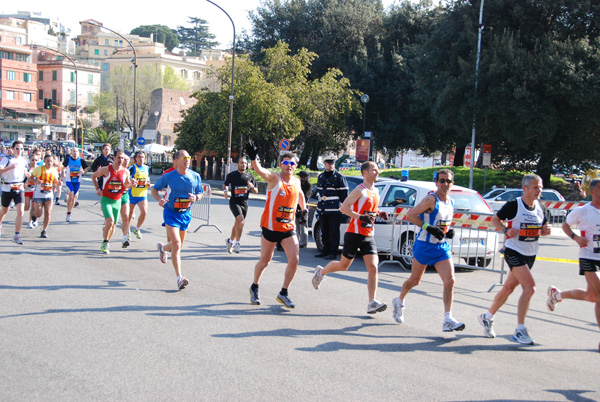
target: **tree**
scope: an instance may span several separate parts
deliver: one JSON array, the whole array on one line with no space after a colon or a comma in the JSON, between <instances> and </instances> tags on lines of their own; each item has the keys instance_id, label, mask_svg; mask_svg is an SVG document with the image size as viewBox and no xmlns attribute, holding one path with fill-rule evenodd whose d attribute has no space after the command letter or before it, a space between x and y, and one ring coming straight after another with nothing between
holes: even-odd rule
<instances>
[{"instance_id":1,"label":"tree","mask_svg":"<svg viewBox=\"0 0 600 402\"><path fill-rule=\"evenodd\" d=\"M216 38L214 34L210 33L207 25L207 21L196 17L189 17L188 24L192 24L192 27L178 26L176 31L179 39L180 47L184 49L189 56L199 56L202 48L210 49L218 45L219 42L212 40Z\"/></svg>"},{"instance_id":2,"label":"tree","mask_svg":"<svg viewBox=\"0 0 600 402\"><path fill-rule=\"evenodd\" d=\"M167 50L171 51L179 45L179 39L176 31L164 25L154 24L156 25L143 25L133 29L130 33L138 36L150 38L153 34L155 42L159 42L164 44Z\"/></svg>"},{"instance_id":3,"label":"tree","mask_svg":"<svg viewBox=\"0 0 600 402\"><path fill-rule=\"evenodd\" d=\"M99 127L84 131L84 142L89 143L107 143L111 144L112 148L116 149L119 145L120 138L119 134L114 132L108 133Z\"/></svg>"}]
</instances>

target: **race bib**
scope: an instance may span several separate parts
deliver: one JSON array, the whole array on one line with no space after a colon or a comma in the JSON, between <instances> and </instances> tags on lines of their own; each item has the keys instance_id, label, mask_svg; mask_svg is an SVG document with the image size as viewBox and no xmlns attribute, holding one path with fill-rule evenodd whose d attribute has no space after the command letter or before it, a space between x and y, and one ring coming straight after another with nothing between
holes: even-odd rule
<instances>
[{"instance_id":1,"label":"race bib","mask_svg":"<svg viewBox=\"0 0 600 402\"><path fill-rule=\"evenodd\" d=\"M177 212L187 212L190 208L190 200L191 199L187 198L176 197L174 201L174 211Z\"/></svg>"},{"instance_id":2,"label":"race bib","mask_svg":"<svg viewBox=\"0 0 600 402\"><path fill-rule=\"evenodd\" d=\"M70 177L71 179L75 179L79 178L79 171L71 171L70 173Z\"/></svg>"},{"instance_id":3,"label":"race bib","mask_svg":"<svg viewBox=\"0 0 600 402\"><path fill-rule=\"evenodd\" d=\"M106 183L107 191L110 193L116 194L121 192L122 187L123 183L119 181L110 181Z\"/></svg>"},{"instance_id":4,"label":"race bib","mask_svg":"<svg viewBox=\"0 0 600 402\"><path fill-rule=\"evenodd\" d=\"M541 233L541 225L537 224L525 223L521 223L518 240L526 242L533 242L538 241Z\"/></svg>"},{"instance_id":5,"label":"race bib","mask_svg":"<svg viewBox=\"0 0 600 402\"><path fill-rule=\"evenodd\" d=\"M361 223L361 227L366 228L373 228L374 225L375 224L371 223L360 221ZM364 214L371 216L374 218L378 215L377 214L375 211L365 211Z\"/></svg>"},{"instance_id":6,"label":"race bib","mask_svg":"<svg viewBox=\"0 0 600 402\"><path fill-rule=\"evenodd\" d=\"M12 183L10 186L11 191L16 192L21 191L23 187L23 184L21 183Z\"/></svg>"},{"instance_id":7,"label":"race bib","mask_svg":"<svg viewBox=\"0 0 600 402\"><path fill-rule=\"evenodd\" d=\"M593 241L592 245L593 249L593 253L600 253L600 234L594 234L593 237Z\"/></svg>"},{"instance_id":8,"label":"race bib","mask_svg":"<svg viewBox=\"0 0 600 402\"><path fill-rule=\"evenodd\" d=\"M276 221L282 223L288 223L292 222L292 218L294 213L294 209L289 207L281 206L280 206L277 212Z\"/></svg>"},{"instance_id":9,"label":"race bib","mask_svg":"<svg viewBox=\"0 0 600 402\"><path fill-rule=\"evenodd\" d=\"M137 182L136 188L138 188L142 189L146 188L146 183L147 183L145 179L138 179Z\"/></svg>"},{"instance_id":10,"label":"race bib","mask_svg":"<svg viewBox=\"0 0 600 402\"><path fill-rule=\"evenodd\" d=\"M445 233L447 233L449 229L451 224L451 220L439 220L436 222L436 226L437 226Z\"/></svg>"},{"instance_id":11,"label":"race bib","mask_svg":"<svg viewBox=\"0 0 600 402\"><path fill-rule=\"evenodd\" d=\"M40 187L41 187L40 189L41 193L46 194L51 192L52 190L52 183L42 183Z\"/></svg>"},{"instance_id":12,"label":"race bib","mask_svg":"<svg viewBox=\"0 0 600 402\"><path fill-rule=\"evenodd\" d=\"M243 196L246 194L248 194L248 188L249 187L245 186L234 187L234 196L239 197Z\"/></svg>"}]
</instances>

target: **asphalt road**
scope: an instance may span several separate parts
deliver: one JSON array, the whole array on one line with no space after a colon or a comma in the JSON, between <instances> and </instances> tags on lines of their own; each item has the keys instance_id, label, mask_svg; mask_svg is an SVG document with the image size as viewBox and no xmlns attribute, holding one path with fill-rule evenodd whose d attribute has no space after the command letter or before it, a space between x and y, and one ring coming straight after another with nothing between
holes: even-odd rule
<instances>
[{"instance_id":1,"label":"asphalt road","mask_svg":"<svg viewBox=\"0 0 600 402\"><path fill-rule=\"evenodd\" d=\"M545 308L546 288L551 284L563 289L586 286L575 263L540 259L533 268L538 290L531 303L527 326L537 345L526 348L513 342L518 294L513 295L495 318L497 339L484 338L476 316L488 308L495 293L487 290L500 279L499 274L480 271L457 271L454 316L467 324L464 332L442 333L442 285L436 272L427 272L421 284L407 297L406 322L398 326L392 319L391 301L408 275L396 266L384 265L380 272L378 297L390 305L386 312L367 316L366 274L362 260L358 258L348 272L328 276L319 291L314 290L310 282L316 263L314 243L300 252L300 266L289 293L297 308L289 311L275 301L283 279L285 256L277 251L261 282L262 306L250 305L248 292L260 244L259 220L264 201L251 200L241 254L227 254L224 242L233 220L225 201L218 194L212 198L211 221L226 233L209 226L188 234L183 251L183 272L191 282L188 288L177 292L172 265L159 262L156 243L165 239L161 211L152 199L142 240L134 240L130 249L120 249L120 231L113 238L110 255L100 254L103 218L90 182L86 178L71 224L64 222L66 207L56 206L47 239L38 238L40 229L23 229L23 247L10 242L14 212L8 214L0 241L0 400L5 401L59 400L64 401L99 400L292 400L368 401L373 400L441 401L600 401L598 342L600 338L592 304L572 301L561 302L553 314ZM568 238L557 234L543 239L540 256L550 259L576 260L577 248ZM192 231L201 223L192 222Z\"/></svg>"}]
</instances>

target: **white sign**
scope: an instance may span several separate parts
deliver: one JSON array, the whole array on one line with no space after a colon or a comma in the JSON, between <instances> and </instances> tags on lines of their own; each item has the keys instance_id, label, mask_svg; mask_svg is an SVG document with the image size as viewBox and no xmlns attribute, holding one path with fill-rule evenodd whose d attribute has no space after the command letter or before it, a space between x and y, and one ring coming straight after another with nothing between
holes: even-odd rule
<instances>
[{"instance_id":1,"label":"white sign","mask_svg":"<svg viewBox=\"0 0 600 402\"><path fill-rule=\"evenodd\" d=\"M490 166L491 164L491 153L485 153L483 154L482 165L485 166Z\"/></svg>"}]
</instances>

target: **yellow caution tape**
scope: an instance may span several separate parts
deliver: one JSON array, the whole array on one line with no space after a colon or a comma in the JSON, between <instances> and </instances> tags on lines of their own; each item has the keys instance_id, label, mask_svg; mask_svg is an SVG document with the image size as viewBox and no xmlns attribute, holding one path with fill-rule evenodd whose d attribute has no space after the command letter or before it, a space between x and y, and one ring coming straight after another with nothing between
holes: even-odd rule
<instances>
[{"instance_id":1,"label":"yellow caution tape","mask_svg":"<svg viewBox=\"0 0 600 402\"><path fill-rule=\"evenodd\" d=\"M579 260L563 259L555 258L537 257L536 256L536 260L540 260L547 261L557 262L572 263L579 264Z\"/></svg>"}]
</instances>

